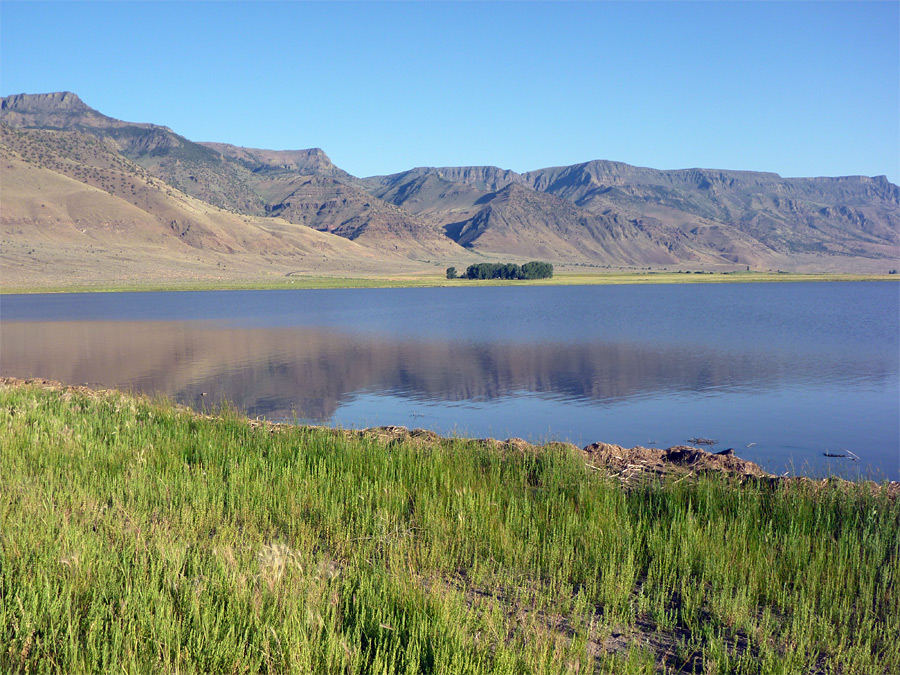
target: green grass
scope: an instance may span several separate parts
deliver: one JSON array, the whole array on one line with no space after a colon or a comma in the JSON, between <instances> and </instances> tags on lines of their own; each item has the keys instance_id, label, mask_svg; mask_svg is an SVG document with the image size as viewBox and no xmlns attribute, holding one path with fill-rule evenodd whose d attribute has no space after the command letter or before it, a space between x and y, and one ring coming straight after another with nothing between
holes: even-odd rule
<instances>
[{"instance_id":1,"label":"green grass","mask_svg":"<svg viewBox=\"0 0 900 675\"><path fill-rule=\"evenodd\" d=\"M6 385L0 395L0 672L470 673L652 672L655 668L709 673L900 672L900 503L861 485L738 483L720 476L642 484L629 490L588 467L574 451L550 446L537 452L489 449L462 439L424 446L354 439L326 430L253 428L234 411L204 419L160 401Z\"/></svg>"},{"instance_id":2,"label":"green grass","mask_svg":"<svg viewBox=\"0 0 900 675\"><path fill-rule=\"evenodd\" d=\"M706 283L846 281L900 281L900 276L883 274L842 274L832 273L810 274L766 272L688 273L646 271L595 273L569 272L556 273L551 279L531 280L447 280L444 274L375 275L364 277L349 277L305 275L238 281L230 280L206 280L159 282L155 281L120 283L99 283L49 284L36 288L8 284L0 289L0 294L27 293L158 291L310 289L383 288L566 285L663 284Z\"/></svg>"}]
</instances>

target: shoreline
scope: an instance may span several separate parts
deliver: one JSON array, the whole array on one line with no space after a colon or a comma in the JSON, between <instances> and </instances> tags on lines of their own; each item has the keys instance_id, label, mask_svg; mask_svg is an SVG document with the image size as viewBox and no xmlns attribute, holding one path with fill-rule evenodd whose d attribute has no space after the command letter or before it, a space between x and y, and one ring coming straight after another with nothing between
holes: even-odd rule
<instances>
[{"instance_id":1,"label":"shoreline","mask_svg":"<svg viewBox=\"0 0 900 675\"><path fill-rule=\"evenodd\" d=\"M617 445L533 446L516 439L447 439L426 431L391 426L354 432L251 420L226 406L217 413L199 413L160 397L4 377L0 382L0 545L5 591L19 601L0 605L0 672L141 672L514 672L897 672L900 598L889 591L900 570L897 554L900 506L892 486L704 470L698 459L741 460L688 447L670 448L659 472L651 465L656 457L627 455Z\"/></svg>"},{"instance_id":2,"label":"shoreline","mask_svg":"<svg viewBox=\"0 0 900 675\"><path fill-rule=\"evenodd\" d=\"M130 292L155 292L233 290L300 290L387 288L466 288L508 286L568 286L591 285L743 283L855 282L860 281L900 281L900 275L882 274L761 272L702 272L637 271L631 272L591 273L562 272L549 279L533 280L449 280L439 274L377 275L354 277L338 276L288 275L274 278L218 279L124 282L87 280L73 283L50 283L37 287L26 284L5 283L0 289L0 295L28 294Z\"/></svg>"},{"instance_id":3,"label":"shoreline","mask_svg":"<svg viewBox=\"0 0 900 675\"><path fill-rule=\"evenodd\" d=\"M708 474L719 474L743 482L747 480L761 480L771 484L815 489L828 484L868 486L873 493L884 490L891 499L900 498L900 481L849 480L833 476L819 480L803 476L780 476L767 472L754 462L740 458L730 449L718 452L711 452L696 446L681 444L664 449L639 446L628 448L604 442L595 442L581 448L571 443L556 441L538 445L517 437L504 439L442 436L431 430L394 425L389 425L359 429L344 429L315 425L300 425L249 418L244 412L236 411L239 418L252 429L263 429L272 434L300 430L309 430L353 441L374 441L387 448L398 445L426 448L461 443L503 453L511 452L537 454L556 451L572 453L582 458L588 469L602 473L628 489L649 479L679 481ZM145 402L160 402L174 410L200 420L222 419L224 412L200 412L162 396L126 392L116 389L67 384L43 378L22 378L1 376L0 388L22 389L32 387L47 391L57 391L67 395L75 393L94 399L116 396L126 400Z\"/></svg>"}]
</instances>

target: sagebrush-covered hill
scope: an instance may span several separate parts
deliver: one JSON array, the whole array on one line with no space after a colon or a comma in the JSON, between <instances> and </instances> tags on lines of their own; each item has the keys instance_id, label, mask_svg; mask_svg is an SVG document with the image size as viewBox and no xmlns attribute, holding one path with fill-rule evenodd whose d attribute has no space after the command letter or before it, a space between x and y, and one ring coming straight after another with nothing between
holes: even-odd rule
<instances>
[{"instance_id":1,"label":"sagebrush-covered hill","mask_svg":"<svg viewBox=\"0 0 900 675\"><path fill-rule=\"evenodd\" d=\"M394 175L357 178L335 166L322 149L265 150L212 142L194 142L159 124L121 122L92 109L72 92L8 96L0 105L2 132L2 225L4 277L45 273L55 261L68 275L87 270L96 277L148 272L127 260L155 260L155 268L176 273L190 260L200 276L230 268L235 275L268 272L415 269L487 259L531 259L614 267L689 267L880 272L896 267L900 251L900 189L882 177L783 178L771 173L701 169L663 171L602 160L519 173L494 167L421 167Z\"/></svg>"}]
</instances>

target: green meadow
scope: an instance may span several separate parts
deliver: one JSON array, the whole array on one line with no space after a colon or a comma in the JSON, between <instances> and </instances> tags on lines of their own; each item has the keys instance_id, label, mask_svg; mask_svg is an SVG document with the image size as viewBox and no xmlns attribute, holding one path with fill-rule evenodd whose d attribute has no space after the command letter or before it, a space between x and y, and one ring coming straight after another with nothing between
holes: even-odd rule
<instances>
[{"instance_id":1,"label":"green meadow","mask_svg":"<svg viewBox=\"0 0 900 675\"><path fill-rule=\"evenodd\" d=\"M776 272L678 272L656 271L598 272L556 272L552 278L531 280L475 279L447 279L445 272L435 273L389 275L385 274L354 277L306 275L283 276L241 280L201 279L190 281L81 282L61 284L50 282L37 286L29 286L7 281L1 289L0 293L125 292L215 290L333 289L368 288L467 287L486 286L665 284L704 283L852 281L900 281L900 276L888 274L850 274L828 273L809 274Z\"/></svg>"},{"instance_id":2,"label":"green meadow","mask_svg":"<svg viewBox=\"0 0 900 675\"><path fill-rule=\"evenodd\" d=\"M648 480L624 487L563 445L533 450L490 448L462 438L428 443L391 443L314 428L253 426L235 410L202 417L161 400L23 385L3 385L0 399L0 671L28 673L652 673L900 673L900 504L883 485L738 479L722 475Z\"/></svg>"}]
</instances>

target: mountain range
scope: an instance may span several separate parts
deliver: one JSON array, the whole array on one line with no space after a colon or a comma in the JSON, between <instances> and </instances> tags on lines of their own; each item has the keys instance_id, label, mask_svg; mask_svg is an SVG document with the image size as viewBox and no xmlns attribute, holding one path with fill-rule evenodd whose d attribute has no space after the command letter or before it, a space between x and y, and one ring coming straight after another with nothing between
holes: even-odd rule
<instances>
[{"instance_id":1,"label":"mountain range","mask_svg":"<svg viewBox=\"0 0 900 675\"><path fill-rule=\"evenodd\" d=\"M884 272L896 266L900 251L900 189L882 176L785 178L773 173L700 169L662 171L602 160L519 173L494 167L419 167L398 174L358 178L335 166L322 149L268 150L189 140L163 125L124 122L95 111L72 92L6 96L0 105L0 259L4 286L52 277L58 280L235 277L299 273L413 272L480 261L541 259L561 265L619 268L739 269Z\"/></svg>"}]
</instances>

